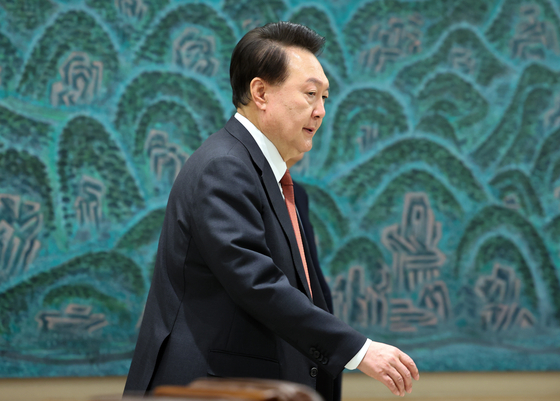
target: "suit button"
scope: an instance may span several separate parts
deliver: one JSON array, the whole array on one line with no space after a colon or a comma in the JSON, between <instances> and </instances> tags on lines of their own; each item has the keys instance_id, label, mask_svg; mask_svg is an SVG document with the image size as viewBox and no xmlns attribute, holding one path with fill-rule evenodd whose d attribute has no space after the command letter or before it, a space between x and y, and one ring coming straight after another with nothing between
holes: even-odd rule
<instances>
[{"instance_id":1,"label":"suit button","mask_svg":"<svg viewBox=\"0 0 560 401\"><path fill-rule=\"evenodd\" d=\"M325 365L328 363L328 359L327 357L323 357L323 359L321 361L322 364Z\"/></svg>"},{"instance_id":2,"label":"suit button","mask_svg":"<svg viewBox=\"0 0 560 401\"><path fill-rule=\"evenodd\" d=\"M320 359L321 355L321 353L319 351L315 350L313 354L313 355L316 359Z\"/></svg>"},{"instance_id":3,"label":"suit button","mask_svg":"<svg viewBox=\"0 0 560 401\"><path fill-rule=\"evenodd\" d=\"M314 378L318 375L318 369L316 367L312 367L310 370L310 376Z\"/></svg>"}]
</instances>

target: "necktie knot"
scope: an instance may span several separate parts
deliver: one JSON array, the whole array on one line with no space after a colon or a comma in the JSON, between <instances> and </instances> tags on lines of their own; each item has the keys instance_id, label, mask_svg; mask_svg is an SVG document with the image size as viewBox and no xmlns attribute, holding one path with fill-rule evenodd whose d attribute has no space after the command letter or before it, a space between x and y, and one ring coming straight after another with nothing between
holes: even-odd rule
<instances>
[{"instance_id":1,"label":"necktie knot","mask_svg":"<svg viewBox=\"0 0 560 401\"><path fill-rule=\"evenodd\" d=\"M293 182L290 174L289 169L287 169L283 177L281 178L280 183L283 186L287 185L289 186L293 186Z\"/></svg>"}]
</instances>

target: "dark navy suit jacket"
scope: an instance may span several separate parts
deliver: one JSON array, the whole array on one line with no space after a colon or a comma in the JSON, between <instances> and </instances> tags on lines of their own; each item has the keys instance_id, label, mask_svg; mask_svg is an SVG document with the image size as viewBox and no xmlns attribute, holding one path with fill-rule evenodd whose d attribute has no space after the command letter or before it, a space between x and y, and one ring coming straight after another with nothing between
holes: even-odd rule
<instances>
[{"instance_id":1,"label":"dark navy suit jacket","mask_svg":"<svg viewBox=\"0 0 560 401\"><path fill-rule=\"evenodd\" d=\"M311 265L310 277L313 296L311 300L295 236L285 204L273 172L252 136L235 118L231 118L224 128L211 136L187 161L176 179L170 194L159 244L155 268L136 347L124 392L145 392L159 385L184 385L201 376L248 377L286 380L304 384L316 389L329 401L333 399L334 379L365 342L366 337L329 313L317 275ZM305 240L306 256L309 250Z\"/></svg>"}]
</instances>

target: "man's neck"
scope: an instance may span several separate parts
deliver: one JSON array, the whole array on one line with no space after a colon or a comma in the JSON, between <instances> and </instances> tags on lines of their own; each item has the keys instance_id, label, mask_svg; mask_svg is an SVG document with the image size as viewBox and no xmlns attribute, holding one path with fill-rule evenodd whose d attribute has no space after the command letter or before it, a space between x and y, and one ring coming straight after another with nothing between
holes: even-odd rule
<instances>
[{"instance_id":1,"label":"man's neck","mask_svg":"<svg viewBox=\"0 0 560 401\"><path fill-rule=\"evenodd\" d=\"M253 110L249 107L242 107L238 108L237 107L237 112L247 119L261 132L268 138L268 137L261 128L261 124L259 123L258 114Z\"/></svg>"},{"instance_id":2,"label":"man's neck","mask_svg":"<svg viewBox=\"0 0 560 401\"><path fill-rule=\"evenodd\" d=\"M271 137L271 136L264 127L259 116L259 111L254 108L251 108L249 104L248 106L237 108L237 112L248 120L267 138L271 141L278 150L281 153L277 143L276 142L275 138ZM282 157L285 161L283 154Z\"/></svg>"},{"instance_id":3,"label":"man's neck","mask_svg":"<svg viewBox=\"0 0 560 401\"><path fill-rule=\"evenodd\" d=\"M261 150L272 169L278 183L286 171L286 164L274 144L248 119L240 113L236 113L235 117L249 132Z\"/></svg>"}]
</instances>

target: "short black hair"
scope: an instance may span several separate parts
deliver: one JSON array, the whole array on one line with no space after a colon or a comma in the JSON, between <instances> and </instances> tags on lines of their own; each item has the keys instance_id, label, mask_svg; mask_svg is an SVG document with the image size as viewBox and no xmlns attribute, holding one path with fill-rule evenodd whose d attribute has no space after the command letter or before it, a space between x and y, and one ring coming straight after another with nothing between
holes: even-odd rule
<instances>
[{"instance_id":1,"label":"short black hair","mask_svg":"<svg viewBox=\"0 0 560 401\"><path fill-rule=\"evenodd\" d=\"M233 50L230 66L230 81L232 89L232 101L236 108L248 104L251 99L249 86L251 81L256 77L261 78L270 84L275 85L284 82L287 77L287 55L285 51L285 47L299 47L307 50L316 56L320 55L326 39L306 26L290 22L281 21L276 23L271 23L255 28L244 35Z\"/></svg>"}]
</instances>

